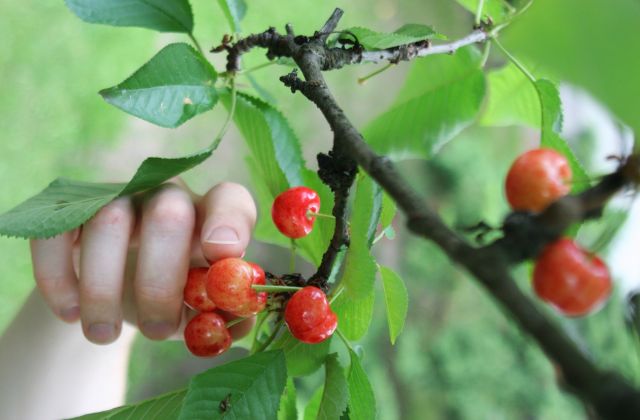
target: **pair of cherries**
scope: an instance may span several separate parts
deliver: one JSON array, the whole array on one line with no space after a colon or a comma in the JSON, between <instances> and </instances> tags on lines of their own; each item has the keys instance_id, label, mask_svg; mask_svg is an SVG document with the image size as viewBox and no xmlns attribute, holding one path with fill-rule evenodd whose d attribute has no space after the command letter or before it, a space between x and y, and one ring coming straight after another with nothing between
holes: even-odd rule
<instances>
[{"instance_id":1,"label":"pair of cherries","mask_svg":"<svg viewBox=\"0 0 640 420\"><path fill-rule=\"evenodd\" d=\"M604 262L597 256L581 248L571 238L561 238L545 247L537 259L533 275L533 285L535 293L542 299L550 303L561 313L568 316L583 316L598 309L608 298L612 286L610 274ZM518 157L511 167L506 178L505 189L507 199L513 209L519 211L541 212L558 199L569 193L572 179L572 171L566 158L552 149L540 148L529 151Z\"/></svg>"},{"instance_id":2,"label":"pair of cherries","mask_svg":"<svg viewBox=\"0 0 640 420\"><path fill-rule=\"evenodd\" d=\"M292 335L302 342L313 344L323 341L332 335L337 327L337 316L331 309L325 294L321 289L311 286L307 286L294 294L289 301L285 309L285 320ZM272 219L279 231L291 239L298 239L307 235L312 231L316 217L320 208L320 199L316 191L303 186L297 186L289 189L278 195L274 201L272 208Z\"/></svg>"}]
</instances>

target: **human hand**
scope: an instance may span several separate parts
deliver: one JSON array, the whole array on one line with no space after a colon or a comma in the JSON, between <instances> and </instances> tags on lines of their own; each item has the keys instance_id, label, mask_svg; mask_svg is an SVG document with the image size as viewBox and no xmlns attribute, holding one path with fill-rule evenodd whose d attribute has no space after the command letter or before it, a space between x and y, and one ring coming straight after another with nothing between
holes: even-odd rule
<instances>
[{"instance_id":1,"label":"human hand","mask_svg":"<svg viewBox=\"0 0 640 420\"><path fill-rule=\"evenodd\" d=\"M119 198L103 208L80 228L47 240L31 240L31 249L34 274L38 288L54 313L63 321L75 322L80 318L85 338L100 345L115 341L120 333L123 319L137 324L143 334L150 339L165 339L176 333L189 316L183 303L183 291L189 267L206 265L221 258L242 256L249 242L256 219L256 208L250 193L240 185L232 183L220 183L202 196L195 195L180 180L139 196ZM231 332L234 337L246 334L253 324L253 319L232 326Z\"/></svg>"}]
</instances>

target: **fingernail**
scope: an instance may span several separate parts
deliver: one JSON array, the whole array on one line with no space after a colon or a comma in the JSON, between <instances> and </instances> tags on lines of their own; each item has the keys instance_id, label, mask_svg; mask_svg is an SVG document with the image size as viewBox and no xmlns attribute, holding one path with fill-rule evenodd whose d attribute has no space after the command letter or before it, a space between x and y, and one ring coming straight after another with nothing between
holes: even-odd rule
<instances>
[{"instance_id":1,"label":"fingernail","mask_svg":"<svg viewBox=\"0 0 640 420\"><path fill-rule=\"evenodd\" d=\"M88 333L91 339L96 342L101 343L106 343L112 341L115 337L115 328L112 324L104 323L96 323L89 326Z\"/></svg>"},{"instance_id":2,"label":"fingernail","mask_svg":"<svg viewBox=\"0 0 640 420\"><path fill-rule=\"evenodd\" d=\"M205 242L215 244L233 245L239 243L239 236L237 232L232 228L227 226L221 226L216 228L206 237Z\"/></svg>"},{"instance_id":3,"label":"fingernail","mask_svg":"<svg viewBox=\"0 0 640 420\"><path fill-rule=\"evenodd\" d=\"M80 309L78 305L72 307L64 309L60 311L60 316L64 321L69 322L73 322L77 320L79 318L80 314Z\"/></svg>"},{"instance_id":4,"label":"fingernail","mask_svg":"<svg viewBox=\"0 0 640 420\"><path fill-rule=\"evenodd\" d=\"M154 339L164 339L171 335L174 332L175 328L173 325L168 322L164 321L147 321L142 324L142 330L145 335L149 338Z\"/></svg>"}]
</instances>

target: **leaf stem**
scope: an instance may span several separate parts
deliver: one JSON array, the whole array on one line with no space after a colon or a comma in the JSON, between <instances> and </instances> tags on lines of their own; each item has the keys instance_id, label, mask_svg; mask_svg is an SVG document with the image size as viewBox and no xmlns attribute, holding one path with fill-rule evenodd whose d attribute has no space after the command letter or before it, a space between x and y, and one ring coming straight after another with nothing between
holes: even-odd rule
<instances>
[{"instance_id":1,"label":"leaf stem","mask_svg":"<svg viewBox=\"0 0 640 420\"><path fill-rule=\"evenodd\" d=\"M357 79L358 84L363 84L370 79L382 73L387 70L391 67L395 65L395 63L390 63L378 69L367 75Z\"/></svg>"},{"instance_id":2,"label":"leaf stem","mask_svg":"<svg viewBox=\"0 0 640 420\"><path fill-rule=\"evenodd\" d=\"M483 52L483 53L480 64L480 69L484 69L489 57L491 48L491 42L487 42L484 47Z\"/></svg>"},{"instance_id":3,"label":"leaf stem","mask_svg":"<svg viewBox=\"0 0 640 420\"><path fill-rule=\"evenodd\" d=\"M230 81L231 87L231 105L230 110L224 123L218 134L209 147L210 150L215 150L218 146L227 131L234 116L236 108L237 96L237 92L236 88L235 79L231 77Z\"/></svg>"},{"instance_id":4,"label":"leaf stem","mask_svg":"<svg viewBox=\"0 0 640 420\"><path fill-rule=\"evenodd\" d=\"M302 287L292 286L268 285L257 285L255 284L250 287L259 292L275 293L286 292L295 292L303 288Z\"/></svg>"},{"instance_id":5,"label":"leaf stem","mask_svg":"<svg viewBox=\"0 0 640 420\"><path fill-rule=\"evenodd\" d=\"M522 73L534 84L537 82L535 76L527 70L522 63L521 63L499 42L497 38L493 38L493 42Z\"/></svg>"},{"instance_id":6,"label":"leaf stem","mask_svg":"<svg viewBox=\"0 0 640 420\"><path fill-rule=\"evenodd\" d=\"M204 56L204 51L199 43L193 34L194 33L189 32L188 35L190 39L193 43L197 49L200 53L200 54Z\"/></svg>"},{"instance_id":7,"label":"leaf stem","mask_svg":"<svg viewBox=\"0 0 640 420\"><path fill-rule=\"evenodd\" d=\"M483 8L484 4L484 0L479 0L478 3L475 16L475 25L478 26L481 24Z\"/></svg>"}]
</instances>

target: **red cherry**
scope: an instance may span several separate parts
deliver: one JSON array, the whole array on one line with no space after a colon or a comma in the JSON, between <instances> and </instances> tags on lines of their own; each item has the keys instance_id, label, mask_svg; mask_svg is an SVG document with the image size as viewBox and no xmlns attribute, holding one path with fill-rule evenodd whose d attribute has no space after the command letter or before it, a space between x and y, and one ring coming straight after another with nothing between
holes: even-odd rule
<instances>
[{"instance_id":1,"label":"red cherry","mask_svg":"<svg viewBox=\"0 0 640 420\"><path fill-rule=\"evenodd\" d=\"M256 298L250 301L249 311L251 315L260 312L265 309L267 298L267 292L253 292L256 293ZM252 284L259 285L266 285L266 276L264 271L257 263L249 262L253 270Z\"/></svg>"},{"instance_id":2,"label":"red cherry","mask_svg":"<svg viewBox=\"0 0 640 420\"><path fill-rule=\"evenodd\" d=\"M277 196L274 201L272 208L272 218L278 230L288 237L294 239L303 237L309 234L313 228L315 220L315 216L309 216L308 213L317 213L320 208L320 199L316 191L306 187L300 186L288 189Z\"/></svg>"},{"instance_id":3,"label":"red cherry","mask_svg":"<svg viewBox=\"0 0 640 420\"><path fill-rule=\"evenodd\" d=\"M192 354L202 357L213 357L221 354L227 350L231 345L232 341L231 335L226 327L224 319L218 314L214 312L208 312L204 313L200 313L190 320L185 329L184 336L186 345Z\"/></svg>"},{"instance_id":4,"label":"red cherry","mask_svg":"<svg viewBox=\"0 0 640 420\"><path fill-rule=\"evenodd\" d=\"M319 288L312 286L307 286L295 293L290 299L285 309L285 320L292 335L301 341L311 344L317 343L323 341L332 335L337 326L337 317L328 304L325 293Z\"/></svg>"},{"instance_id":5,"label":"red cherry","mask_svg":"<svg viewBox=\"0 0 640 420\"><path fill-rule=\"evenodd\" d=\"M253 315L263 309L266 302L266 292L259 293L251 288L251 284L265 284L264 271L258 266L238 258L227 258L218 261L211 265L207 274L206 290L209 297L219 309L229 312L237 316L246 317Z\"/></svg>"},{"instance_id":6,"label":"red cherry","mask_svg":"<svg viewBox=\"0 0 640 420\"><path fill-rule=\"evenodd\" d=\"M610 294L612 285L608 269L602 260L596 256L588 253L576 245L571 239L563 238L545 247L539 257L534 268L533 284L536 294L542 299L552 304L560 312L568 316L581 316L598 309Z\"/></svg>"},{"instance_id":7,"label":"red cherry","mask_svg":"<svg viewBox=\"0 0 640 420\"><path fill-rule=\"evenodd\" d=\"M549 205L561 197L569 193L572 174L570 166L566 158L554 150L541 148L528 151L517 158L511 167L506 178L505 189L507 199L514 210L523 210L537 212L544 210Z\"/></svg>"},{"instance_id":8,"label":"red cherry","mask_svg":"<svg viewBox=\"0 0 640 420\"><path fill-rule=\"evenodd\" d=\"M194 267L189 270L186 284L184 290L184 300L187 305L200 312L210 312L216 309L214 302L209 298L206 289L207 275L209 268L201 267Z\"/></svg>"}]
</instances>

